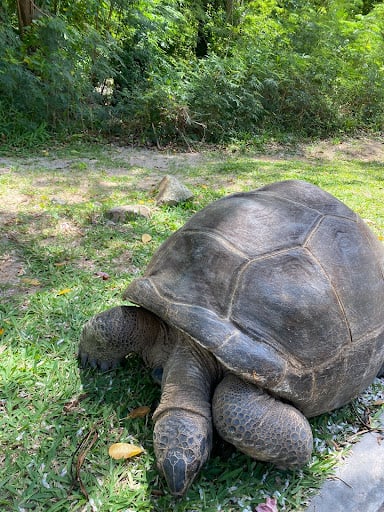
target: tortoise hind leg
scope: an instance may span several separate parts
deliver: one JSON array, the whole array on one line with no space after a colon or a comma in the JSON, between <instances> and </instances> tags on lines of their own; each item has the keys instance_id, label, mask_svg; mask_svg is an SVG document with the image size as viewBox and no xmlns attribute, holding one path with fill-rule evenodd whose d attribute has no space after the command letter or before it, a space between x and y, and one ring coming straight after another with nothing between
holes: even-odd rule
<instances>
[{"instance_id":1,"label":"tortoise hind leg","mask_svg":"<svg viewBox=\"0 0 384 512\"><path fill-rule=\"evenodd\" d=\"M218 433L227 441L233 444L241 451L258 460L271 462L283 469L300 467L306 463L310 458L313 446L313 439L310 426L306 418L295 408L276 399L252 384L243 381L234 375L228 374L217 387L213 399L213 420Z\"/></svg>"}]
</instances>

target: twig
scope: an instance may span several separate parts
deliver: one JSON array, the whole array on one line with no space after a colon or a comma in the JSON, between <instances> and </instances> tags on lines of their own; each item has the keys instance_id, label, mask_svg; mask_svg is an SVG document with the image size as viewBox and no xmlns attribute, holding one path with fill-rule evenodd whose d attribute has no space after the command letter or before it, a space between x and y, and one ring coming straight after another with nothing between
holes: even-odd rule
<instances>
[{"instance_id":1,"label":"twig","mask_svg":"<svg viewBox=\"0 0 384 512\"><path fill-rule=\"evenodd\" d=\"M367 422L361 415L358 411L357 408L354 403L351 403L353 409L361 425L367 429L367 431L372 432L384 433L384 428L380 427L372 427L371 424L371 418L367 408L365 408L365 415L368 417Z\"/></svg>"},{"instance_id":2,"label":"twig","mask_svg":"<svg viewBox=\"0 0 384 512\"><path fill-rule=\"evenodd\" d=\"M339 480L343 483L348 487L351 489L353 489L353 486L352 486L346 482L346 481L341 478L337 476L334 475L330 477L333 480Z\"/></svg>"},{"instance_id":3,"label":"twig","mask_svg":"<svg viewBox=\"0 0 384 512\"><path fill-rule=\"evenodd\" d=\"M41 15L48 17L51 16L45 12L38 6L37 6L33 0L30 0L31 5L32 5L34 10L38 11Z\"/></svg>"},{"instance_id":4,"label":"twig","mask_svg":"<svg viewBox=\"0 0 384 512\"><path fill-rule=\"evenodd\" d=\"M83 438L76 449L72 457L71 470L72 481L79 485L81 491L88 501L89 496L87 491L82 481L80 473L83 464L87 454L96 442L98 438L98 433L95 427L87 433Z\"/></svg>"},{"instance_id":5,"label":"twig","mask_svg":"<svg viewBox=\"0 0 384 512\"><path fill-rule=\"evenodd\" d=\"M162 149L161 145L158 138L156 129L154 124L152 121L152 127L156 140L156 145L158 150L161 151Z\"/></svg>"},{"instance_id":6,"label":"twig","mask_svg":"<svg viewBox=\"0 0 384 512\"><path fill-rule=\"evenodd\" d=\"M365 419L359 412L357 409L357 408L353 402L352 404L351 404L355 414L361 425L365 427L366 429L370 431L375 430L371 427L370 422L370 418L367 409L365 409L366 416L368 416L368 423Z\"/></svg>"}]
</instances>

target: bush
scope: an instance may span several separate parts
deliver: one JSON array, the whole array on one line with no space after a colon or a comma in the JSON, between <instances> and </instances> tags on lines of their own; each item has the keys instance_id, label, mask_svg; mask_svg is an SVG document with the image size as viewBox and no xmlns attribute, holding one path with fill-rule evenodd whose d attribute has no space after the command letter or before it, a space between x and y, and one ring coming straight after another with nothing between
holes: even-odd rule
<instances>
[{"instance_id":1,"label":"bush","mask_svg":"<svg viewBox=\"0 0 384 512\"><path fill-rule=\"evenodd\" d=\"M0 103L0 116L2 120L2 133L4 138L22 137L37 131L55 133L64 129L69 130L93 129L97 124L98 106L104 99L95 87L102 80L109 76L112 71L108 66L110 49L97 32L89 30L85 36L60 17L45 17L35 21L26 31L22 41L11 27L0 27L0 89L2 93ZM105 59L102 52L107 54Z\"/></svg>"},{"instance_id":2,"label":"bush","mask_svg":"<svg viewBox=\"0 0 384 512\"><path fill-rule=\"evenodd\" d=\"M224 141L242 133L252 133L258 129L264 111L262 103L262 85L258 77L257 66L245 55L240 55L224 58L214 54L199 62L191 74L186 87L191 118L204 129L205 138L209 141L216 142Z\"/></svg>"},{"instance_id":3,"label":"bush","mask_svg":"<svg viewBox=\"0 0 384 512\"><path fill-rule=\"evenodd\" d=\"M332 0L326 3L297 0L274 0L240 3L181 4L175 0L118 2L110 5L88 1L73 4L65 0L60 4L63 12L37 19L25 32L22 41L4 10L4 22L0 27L0 114L2 138L11 139L35 132L39 138L62 131L97 131L105 134L120 133L132 139L147 140L160 144L170 141L204 140L210 142L224 142L234 138L260 136L261 132L288 132L308 136L330 136L336 132L360 129L382 129L384 117L384 70L382 56L384 52L384 3Z\"/></svg>"}]
</instances>

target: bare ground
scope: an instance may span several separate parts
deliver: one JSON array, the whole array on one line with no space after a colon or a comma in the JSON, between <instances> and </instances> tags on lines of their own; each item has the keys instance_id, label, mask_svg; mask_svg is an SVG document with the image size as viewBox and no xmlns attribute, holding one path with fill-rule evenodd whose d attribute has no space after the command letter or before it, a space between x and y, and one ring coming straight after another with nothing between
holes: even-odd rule
<instances>
[{"instance_id":1,"label":"bare ground","mask_svg":"<svg viewBox=\"0 0 384 512\"><path fill-rule=\"evenodd\" d=\"M318 159L326 161L336 160L358 160L364 162L371 162L384 163L384 137L375 138L369 137L362 137L338 141L323 141L293 145L270 144L265 147L265 152L253 154L256 160L302 159L312 161ZM220 161L222 153L228 158L228 149L224 153L217 150L212 153L203 152L173 152L127 147L111 146L115 155L114 160L118 161L123 160L132 167L151 169L163 172L180 168L186 165L195 166L200 165L206 161ZM29 167L44 167L48 170L61 170L70 169L74 161L82 162L91 168L97 164L97 158L81 158L77 155L72 158L61 158L49 157L47 151L47 156L26 158L0 158L0 174L6 172L6 168L15 165ZM108 170L108 174L116 175L126 172L126 168L117 166Z\"/></svg>"}]
</instances>

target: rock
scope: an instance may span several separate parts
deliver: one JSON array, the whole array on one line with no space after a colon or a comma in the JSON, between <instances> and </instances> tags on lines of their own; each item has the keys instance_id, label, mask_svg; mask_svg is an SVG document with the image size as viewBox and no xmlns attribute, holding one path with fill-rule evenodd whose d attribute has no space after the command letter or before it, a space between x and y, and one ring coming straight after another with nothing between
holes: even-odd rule
<instances>
[{"instance_id":1,"label":"rock","mask_svg":"<svg viewBox=\"0 0 384 512\"><path fill-rule=\"evenodd\" d=\"M151 211L149 207L142 205L124 205L122 206L118 206L111 209L106 213L107 217L114 222L121 223L136 219L140 217L149 218Z\"/></svg>"},{"instance_id":2,"label":"rock","mask_svg":"<svg viewBox=\"0 0 384 512\"><path fill-rule=\"evenodd\" d=\"M51 200L52 205L53 204L56 204L62 206L68 205L66 201L62 199L57 197L53 197Z\"/></svg>"},{"instance_id":3,"label":"rock","mask_svg":"<svg viewBox=\"0 0 384 512\"><path fill-rule=\"evenodd\" d=\"M193 196L192 192L175 177L171 175L166 175L161 181L159 185L159 191L156 200L156 205L168 205L172 206L184 201L191 200Z\"/></svg>"}]
</instances>

